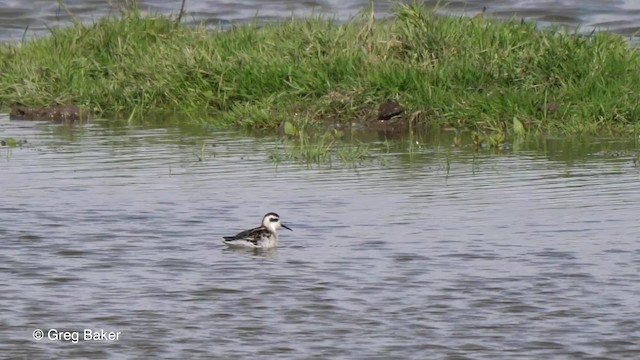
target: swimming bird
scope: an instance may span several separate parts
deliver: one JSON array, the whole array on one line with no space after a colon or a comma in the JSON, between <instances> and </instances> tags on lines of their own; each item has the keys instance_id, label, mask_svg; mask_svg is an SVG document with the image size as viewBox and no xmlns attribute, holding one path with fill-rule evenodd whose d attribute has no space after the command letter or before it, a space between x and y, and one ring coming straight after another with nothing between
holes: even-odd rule
<instances>
[{"instance_id":1,"label":"swimming bird","mask_svg":"<svg viewBox=\"0 0 640 360\"><path fill-rule=\"evenodd\" d=\"M262 248L272 248L277 246L278 242L278 238L276 230L282 227L291 231L292 229L281 223L279 215L273 212L268 212L263 218L261 226L248 230L243 231L233 236L225 236L223 242L227 245L231 247Z\"/></svg>"}]
</instances>

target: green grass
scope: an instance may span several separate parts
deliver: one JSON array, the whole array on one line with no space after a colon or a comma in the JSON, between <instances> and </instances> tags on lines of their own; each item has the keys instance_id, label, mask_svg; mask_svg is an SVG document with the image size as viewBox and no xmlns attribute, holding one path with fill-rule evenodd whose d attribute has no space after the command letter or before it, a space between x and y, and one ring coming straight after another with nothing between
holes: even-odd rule
<instances>
[{"instance_id":1,"label":"green grass","mask_svg":"<svg viewBox=\"0 0 640 360\"><path fill-rule=\"evenodd\" d=\"M379 103L393 98L407 108L406 114L420 112L423 126L451 127L487 133L517 133L553 133L557 134L634 132L640 117L640 57L621 36L603 32L583 36L556 30L539 30L531 23L462 17L437 16L419 5L398 5L391 20L378 20L369 12L343 25L319 18L283 21L260 27L253 24L235 26L223 32L179 25L171 17L142 15L136 10L125 12L122 16L103 18L92 24L80 24L52 30L48 36L27 40L22 44L0 44L0 106L6 108L16 102L31 105L75 103L107 116L120 113L142 115L157 112L172 112L186 118L216 125L275 129L296 115L322 122L348 123L373 119Z\"/></svg>"}]
</instances>

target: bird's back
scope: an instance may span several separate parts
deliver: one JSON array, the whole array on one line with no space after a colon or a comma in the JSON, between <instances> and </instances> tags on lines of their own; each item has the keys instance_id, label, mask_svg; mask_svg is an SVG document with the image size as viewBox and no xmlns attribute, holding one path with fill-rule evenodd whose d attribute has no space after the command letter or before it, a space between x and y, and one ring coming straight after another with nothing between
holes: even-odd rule
<instances>
[{"instance_id":1,"label":"bird's back","mask_svg":"<svg viewBox=\"0 0 640 360\"><path fill-rule=\"evenodd\" d=\"M227 236L223 237L225 244L230 245L245 246L262 247L266 245L274 246L270 244L263 244L264 240L269 241L270 238L275 237L265 226L261 226L249 230L243 231L233 236Z\"/></svg>"}]
</instances>

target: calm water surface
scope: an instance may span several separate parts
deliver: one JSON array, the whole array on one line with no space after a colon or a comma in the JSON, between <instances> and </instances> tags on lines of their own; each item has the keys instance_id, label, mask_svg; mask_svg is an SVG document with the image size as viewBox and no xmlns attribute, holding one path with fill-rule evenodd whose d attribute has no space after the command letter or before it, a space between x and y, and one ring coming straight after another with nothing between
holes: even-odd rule
<instances>
[{"instance_id":1,"label":"calm water surface","mask_svg":"<svg viewBox=\"0 0 640 360\"><path fill-rule=\"evenodd\" d=\"M640 28L640 0L561 0L550 1L510 0L484 0L450 1L428 0L424 2L429 6L446 3L446 12L474 14L485 8L489 15L502 18L521 17L536 21L543 25L557 24L574 28L582 28L586 33L595 28L612 31L627 35L635 35ZM186 7L188 14L184 20L188 23L204 23L214 26L226 26L230 23L251 21L257 17L261 20L268 21L287 18L293 14L297 16L308 16L312 14L325 14L343 22L353 16L370 2L366 0L307 0L303 1L285 0L272 0L268 1L252 0L231 1L227 0L203 0L195 1L187 0ZM45 0L0 0L0 40L16 40L21 38L27 28L27 35L42 34L47 33L49 27L70 24L72 17L64 10L60 9L57 1ZM104 0L67 0L63 2L76 19L90 21L105 15L119 13ZM150 12L179 13L181 0L140 0L141 8ZM394 1L372 1L380 17L389 14ZM118 0L111 1L116 5Z\"/></svg>"},{"instance_id":2,"label":"calm water surface","mask_svg":"<svg viewBox=\"0 0 640 360\"><path fill-rule=\"evenodd\" d=\"M453 149L444 140L421 143L410 152L372 148L375 157L358 167L309 168L285 161L276 167L266 154L282 145L277 137L248 138L226 131L204 135L176 129L106 128L95 124L72 128L37 122L14 122L0 116L0 139L10 136L29 141L23 148L0 148L0 358L82 358L103 359L147 358L412 359L442 358L465 359L640 358L640 208L639 171L628 156L606 157L596 149L635 146L602 140L563 145L548 139L538 150L514 150L499 154ZM220 237L257 225L267 211L276 211L294 231L282 233L279 250L259 253L227 250ZM118 341L58 341L47 338L49 329L82 333L86 329L120 332ZM45 330L45 339L37 341L31 337L35 329ZM581 145L595 149L588 155L575 152Z\"/></svg>"}]
</instances>

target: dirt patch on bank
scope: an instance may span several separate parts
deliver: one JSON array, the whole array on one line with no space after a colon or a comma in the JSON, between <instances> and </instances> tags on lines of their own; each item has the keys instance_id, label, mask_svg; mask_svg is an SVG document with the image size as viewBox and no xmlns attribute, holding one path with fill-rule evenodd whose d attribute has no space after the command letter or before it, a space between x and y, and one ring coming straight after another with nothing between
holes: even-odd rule
<instances>
[{"instance_id":1,"label":"dirt patch on bank","mask_svg":"<svg viewBox=\"0 0 640 360\"><path fill-rule=\"evenodd\" d=\"M40 106L28 106L20 104L15 104L11 106L10 115L10 120L46 120L55 122L76 123L82 123L89 120L91 113L87 110L81 108L75 105L62 105Z\"/></svg>"}]
</instances>

